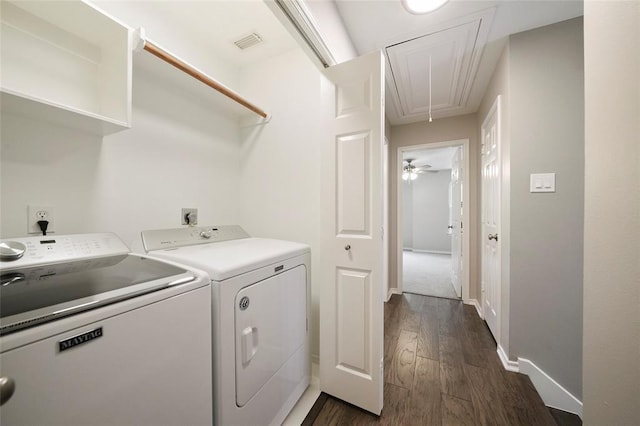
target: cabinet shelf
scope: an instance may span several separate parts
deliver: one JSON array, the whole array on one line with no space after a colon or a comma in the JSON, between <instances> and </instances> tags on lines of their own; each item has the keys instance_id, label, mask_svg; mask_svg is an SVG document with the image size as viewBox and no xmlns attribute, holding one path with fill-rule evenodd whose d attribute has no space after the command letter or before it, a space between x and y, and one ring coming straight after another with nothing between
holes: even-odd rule
<instances>
[{"instance_id":1,"label":"cabinet shelf","mask_svg":"<svg viewBox=\"0 0 640 426\"><path fill-rule=\"evenodd\" d=\"M97 134L108 134L131 127L131 35L128 28L89 4L79 1L48 1L14 2L3 0L1 4L1 31L2 43L0 60L2 65L0 83L2 110L74 127Z\"/></svg>"}]
</instances>

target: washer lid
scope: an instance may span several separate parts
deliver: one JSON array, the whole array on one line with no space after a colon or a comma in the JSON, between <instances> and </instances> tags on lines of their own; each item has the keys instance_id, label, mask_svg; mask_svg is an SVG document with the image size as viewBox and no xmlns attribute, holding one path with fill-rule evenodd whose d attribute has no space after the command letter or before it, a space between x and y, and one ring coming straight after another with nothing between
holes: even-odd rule
<instances>
[{"instance_id":1,"label":"washer lid","mask_svg":"<svg viewBox=\"0 0 640 426\"><path fill-rule=\"evenodd\" d=\"M196 278L195 274L182 268L149 258L131 254L120 255L16 269L0 271L0 335L6 334L60 318L162 289L170 286L193 282Z\"/></svg>"},{"instance_id":2,"label":"washer lid","mask_svg":"<svg viewBox=\"0 0 640 426\"><path fill-rule=\"evenodd\" d=\"M151 255L198 268L208 273L212 281L221 281L299 255L309 252L309 246L299 243L281 240L257 238L244 238L242 239L163 250L159 250L148 253Z\"/></svg>"}]
</instances>

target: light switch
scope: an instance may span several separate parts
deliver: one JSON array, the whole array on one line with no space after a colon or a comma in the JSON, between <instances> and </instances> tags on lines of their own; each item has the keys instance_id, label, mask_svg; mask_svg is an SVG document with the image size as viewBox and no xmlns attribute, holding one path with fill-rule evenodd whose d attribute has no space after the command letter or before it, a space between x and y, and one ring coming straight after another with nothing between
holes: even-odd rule
<instances>
[{"instance_id":1,"label":"light switch","mask_svg":"<svg viewBox=\"0 0 640 426\"><path fill-rule=\"evenodd\" d=\"M541 173L537 174L530 174L530 192L555 192L555 173Z\"/></svg>"}]
</instances>

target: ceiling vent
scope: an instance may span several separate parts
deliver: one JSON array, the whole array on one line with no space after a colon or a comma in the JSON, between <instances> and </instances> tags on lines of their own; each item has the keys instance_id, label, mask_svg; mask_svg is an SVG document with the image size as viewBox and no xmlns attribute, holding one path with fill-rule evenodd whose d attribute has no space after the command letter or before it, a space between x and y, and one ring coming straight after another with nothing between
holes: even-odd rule
<instances>
[{"instance_id":1,"label":"ceiling vent","mask_svg":"<svg viewBox=\"0 0 640 426\"><path fill-rule=\"evenodd\" d=\"M235 45L242 50L243 50L256 45L262 42L263 41L261 37L257 34L256 33L252 33L234 42Z\"/></svg>"}]
</instances>

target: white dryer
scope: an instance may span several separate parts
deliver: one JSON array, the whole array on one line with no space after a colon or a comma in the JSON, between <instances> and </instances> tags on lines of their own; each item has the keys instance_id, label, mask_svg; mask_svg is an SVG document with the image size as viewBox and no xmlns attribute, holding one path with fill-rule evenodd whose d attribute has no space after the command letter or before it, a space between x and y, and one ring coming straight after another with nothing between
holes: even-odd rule
<instances>
[{"instance_id":1,"label":"white dryer","mask_svg":"<svg viewBox=\"0 0 640 426\"><path fill-rule=\"evenodd\" d=\"M212 279L212 313L214 392L214 418L217 425L280 425L310 383L310 339L308 318L310 307L310 249L306 245L288 241L250 237L240 226L219 226L215 227L193 227L164 230L142 231L142 241L145 252L152 256L180 263L203 270Z\"/></svg>"}]
</instances>

